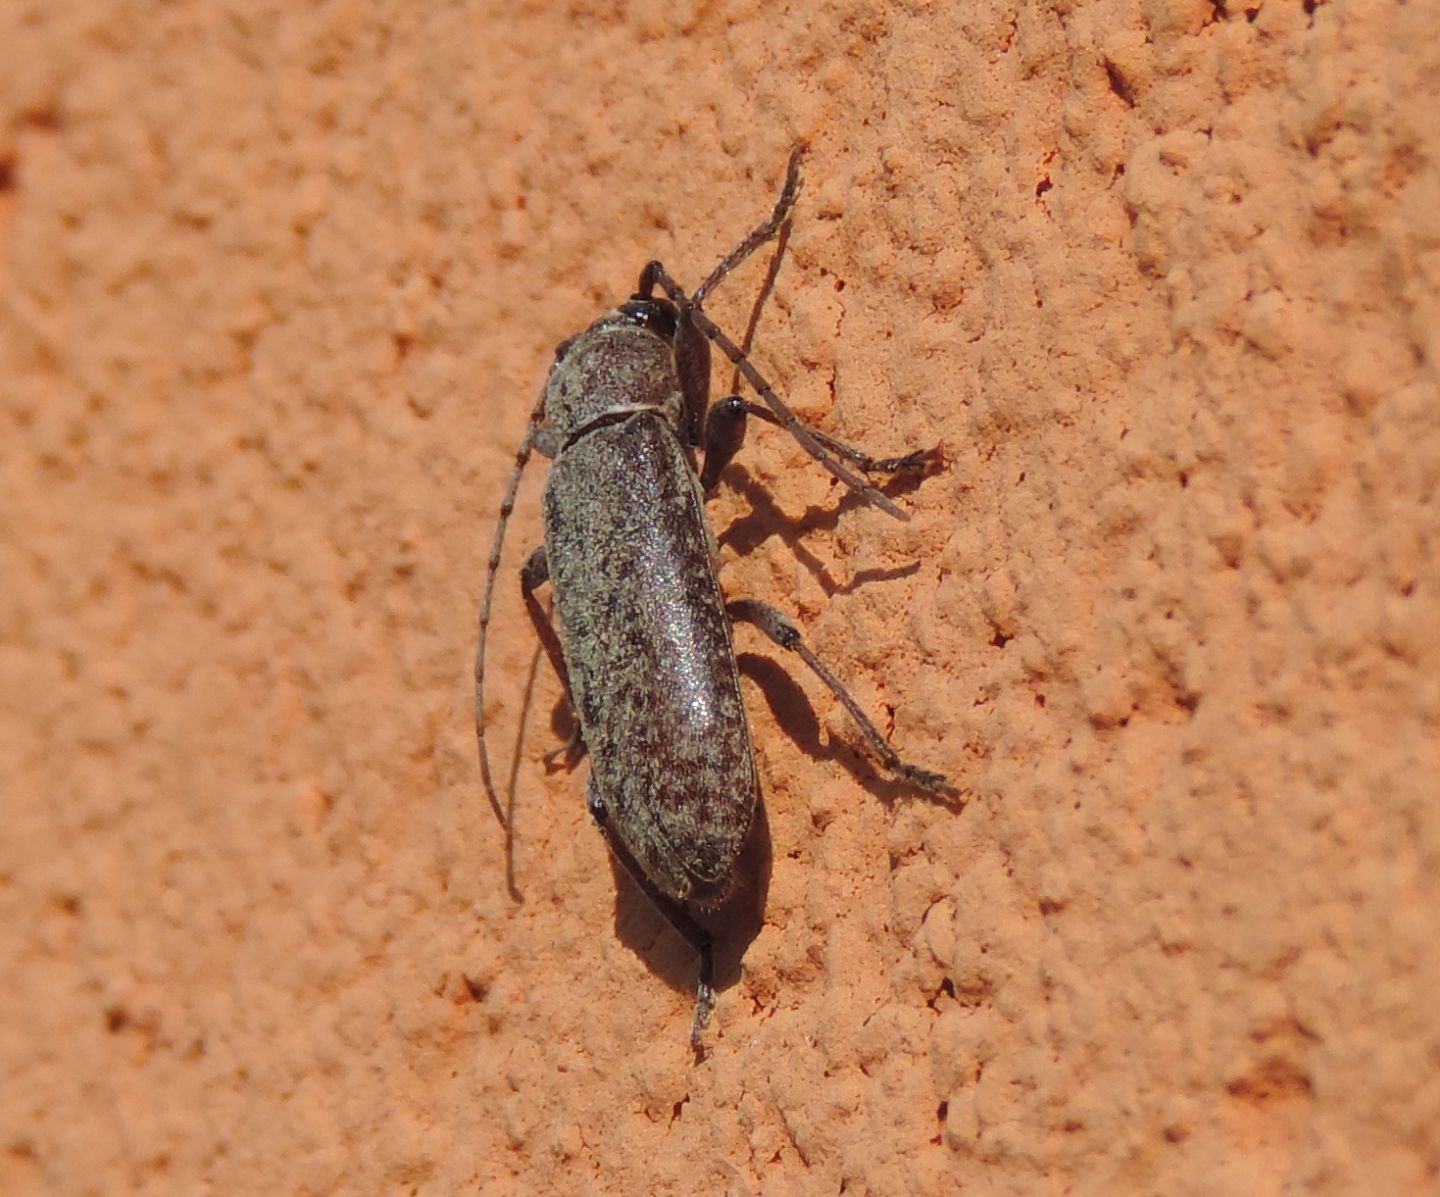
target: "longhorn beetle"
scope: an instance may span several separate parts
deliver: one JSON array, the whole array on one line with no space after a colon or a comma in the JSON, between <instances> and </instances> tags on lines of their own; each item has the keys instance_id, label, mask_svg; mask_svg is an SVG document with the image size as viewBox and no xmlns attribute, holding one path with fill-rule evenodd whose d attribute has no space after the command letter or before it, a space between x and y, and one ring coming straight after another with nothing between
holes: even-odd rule
<instances>
[{"instance_id":1,"label":"longhorn beetle","mask_svg":"<svg viewBox=\"0 0 1440 1197\"><path fill-rule=\"evenodd\" d=\"M909 516L845 464L869 473L921 469L939 457L935 449L880 460L798 421L746 354L704 313L702 303L715 286L762 245L777 239L776 258L751 320L751 332L779 259L800 187L801 146L790 155L783 189L771 215L737 245L690 296L657 260L644 266L635 295L560 346L515 458L497 521L479 618L475 718L484 786L498 820L508 826L493 785L485 739L485 646L504 535L524 468L534 451L553 461L543 493L544 543L530 554L520 573L524 603L576 715L578 742L591 758L586 803L609 846L656 908L699 955L697 996L691 1036L696 1053L713 1004L711 938L685 907L709 908L726 898L759 800L759 791L729 623L749 621L780 647L798 655L848 710L883 767L911 784L949 796L957 793L941 774L904 761L778 609L752 598L726 602L718 586L703 501L742 442L748 416L779 426L861 499L903 520ZM732 395L709 405L710 344L715 344L764 403ZM558 631L535 593L550 582Z\"/></svg>"}]
</instances>

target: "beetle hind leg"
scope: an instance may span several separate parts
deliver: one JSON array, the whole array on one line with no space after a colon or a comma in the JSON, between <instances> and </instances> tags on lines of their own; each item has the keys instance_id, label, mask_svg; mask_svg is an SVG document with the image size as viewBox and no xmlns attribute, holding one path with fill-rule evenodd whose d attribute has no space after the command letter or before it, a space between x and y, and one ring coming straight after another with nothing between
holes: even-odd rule
<instances>
[{"instance_id":1,"label":"beetle hind leg","mask_svg":"<svg viewBox=\"0 0 1440 1197\"><path fill-rule=\"evenodd\" d=\"M901 758L878 728L835 676L805 643L799 629L776 608L759 600L738 600L725 605L732 620L750 623L780 647L798 655L844 706L855 721L880 764L892 774L918 787L947 798L959 798L961 793L944 775Z\"/></svg>"},{"instance_id":2,"label":"beetle hind leg","mask_svg":"<svg viewBox=\"0 0 1440 1197\"><path fill-rule=\"evenodd\" d=\"M542 544L530 554L521 570L521 588L526 607L539 640L563 687L573 729L565 743L544 755L547 767L557 760L563 759L567 767L572 767L584 756L586 749L574 704L561 644L551 616L540 603L535 592L549 580L548 560L545 548Z\"/></svg>"}]
</instances>

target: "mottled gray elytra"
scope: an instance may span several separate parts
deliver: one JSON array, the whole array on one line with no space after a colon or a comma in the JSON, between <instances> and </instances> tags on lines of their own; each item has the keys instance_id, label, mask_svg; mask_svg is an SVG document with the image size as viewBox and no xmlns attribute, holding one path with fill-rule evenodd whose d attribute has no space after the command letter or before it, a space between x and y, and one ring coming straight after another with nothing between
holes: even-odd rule
<instances>
[{"instance_id":1,"label":"mottled gray elytra","mask_svg":"<svg viewBox=\"0 0 1440 1197\"><path fill-rule=\"evenodd\" d=\"M713 1004L711 938L686 910L716 905L726 897L760 798L730 629L731 621L747 621L806 663L850 712L882 767L912 784L947 796L957 793L941 774L904 761L778 609L754 599L725 602L717 582L704 500L742 443L747 416L780 426L861 499L903 520L906 514L844 463L868 473L923 469L939 457L935 449L878 459L800 422L748 359L749 332L739 348L701 310L705 297L731 270L772 239L778 248L749 324L751 333L777 267L800 187L802 147L795 147L775 209L688 296L658 261L645 265L635 296L561 344L516 456L497 522L479 618L475 717L483 781L496 817L507 827L491 776L485 737L485 644L505 530L525 466L534 450L553 461L543 494L544 540L520 570L523 597L539 637L577 715L578 746L590 755L587 805L610 847L657 909L699 955L699 974L691 1040L697 1052ZM756 405L735 394L709 405L710 344L715 344L764 402ZM560 626L555 628L535 592L548 580Z\"/></svg>"}]
</instances>

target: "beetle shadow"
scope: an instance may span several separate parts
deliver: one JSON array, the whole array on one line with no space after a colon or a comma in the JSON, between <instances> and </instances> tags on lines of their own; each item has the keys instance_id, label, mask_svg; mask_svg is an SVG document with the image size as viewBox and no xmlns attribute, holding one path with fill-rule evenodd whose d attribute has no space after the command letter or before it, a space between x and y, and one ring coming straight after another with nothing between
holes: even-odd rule
<instances>
[{"instance_id":1,"label":"beetle shadow","mask_svg":"<svg viewBox=\"0 0 1440 1197\"><path fill-rule=\"evenodd\" d=\"M740 979L742 956L762 929L772 867L772 848L764 799L758 805L736 863L732 888L723 901L709 909L688 905L685 911L711 935L716 995L731 988ZM608 855L616 886L615 935L669 986L694 997L698 974L698 955L651 902L613 852Z\"/></svg>"},{"instance_id":2,"label":"beetle shadow","mask_svg":"<svg viewBox=\"0 0 1440 1197\"><path fill-rule=\"evenodd\" d=\"M836 504L828 506L810 506L800 516L791 516L776 503L768 490L741 466L731 465L722 476L723 483L745 499L750 508L749 513L731 522L717 537L718 543L741 556L747 555L774 535L778 535L829 597L852 590L865 582L907 576L918 569L918 561L896 568L863 570L847 583L837 581L823 563L805 547L804 538L814 531L834 531L844 513L866 505L864 498L847 489ZM909 493L942 467L939 463L927 463L925 468L895 474L878 482L875 488L888 497Z\"/></svg>"}]
</instances>

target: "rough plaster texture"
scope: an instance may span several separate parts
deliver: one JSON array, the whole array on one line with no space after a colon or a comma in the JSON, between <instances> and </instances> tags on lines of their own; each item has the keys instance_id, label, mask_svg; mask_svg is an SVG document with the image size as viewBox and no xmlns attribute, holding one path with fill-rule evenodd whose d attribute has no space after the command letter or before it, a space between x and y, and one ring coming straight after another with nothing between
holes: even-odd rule
<instances>
[{"instance_id":1,"label":"rough plaster texture","mask_svg":"<svg viewBox=\"0 0 1440 1197\"><path fill-rule=\"evenodd\" d=\"M0 870L0 1187L5 1193L1404 1194L1440 1186L1440 382L1440 10L1433 1L792 4L179 3L7 0L0 7L0 747L4 783ZM506 896L503 841L480 794L468 706L474 611L504 476L554 345L626 293L650 255L693 281L769 206L788 146L810 141L808 184L758 360L810 420L883 450L943 441L949 468L903 494L909 525L856 506L781 435L757 432L713 505L727 590L777 601L912 755L949 770L971 797L959 815L873 777L834 701L739 632L773 847L765 919L722 993L703 1064L686 1050L693 960L609 866L582 804L584 769L546 772L559 686L541 671L520 753L515 864L525 903ZM508 761L533 643L510 577L495 632L497 751ZM536 537L537 469L515 521L511 566ZM759 271L716 294L714 314L740 324Z\"/></svg>"}]
</instances>

